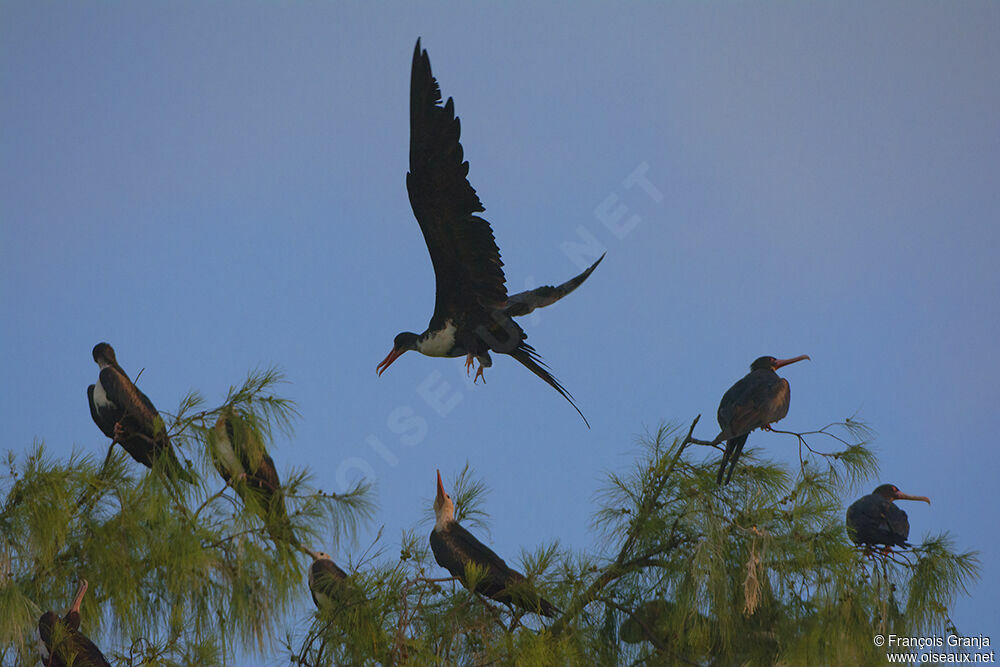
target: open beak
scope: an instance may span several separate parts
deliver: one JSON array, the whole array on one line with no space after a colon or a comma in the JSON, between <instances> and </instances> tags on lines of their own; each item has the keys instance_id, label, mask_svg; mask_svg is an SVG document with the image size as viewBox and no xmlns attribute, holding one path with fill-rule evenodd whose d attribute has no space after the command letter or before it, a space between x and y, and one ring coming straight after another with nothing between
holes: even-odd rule
<instances>
[{"instance_id":1,"label":"open beak","mask_svg":"<svg viewBox=\"0 0 1000 667\"><path fill-rule=\"evenodd\" d=\"M897 491L895 495L895 499L898 500L902 499L904 500L921 501L925 502L930 505L931 503L930 499L924 496L919 496L906 494L902 492Z\"/></svg>"},{"instance_id":2,"label":"open beak","mask_svg":"<svg viewBox=\"0 0 1000 667\"><path fill-rule=\"evenodd\" d=\"M88 588L88 583L85 579L81 579L79 587L75 598L70 608L69 613L75 612L79 613L80 608L82 604L82 600Z\"/></svg>"},{"instance_id":3,"label":"open beak","mask_svg":"<svg viewBox=\"0 0 1000 667\"><path fill-rule=\"evenodd\" d=\"M443 485L439 469L437 472L437 502L443 503L446 494Z\"/></svg>"},{"instance_id":4,"label":"open beak","mask_svg":"<svg viewBox=\"0 0 1000 667\"><path fill-rule=\"evenodd\" d=\"M788 359L776 360L773 366L773 369L776 370L784 366L803 360L810 360L810 357L807 355L801 355Z\"/></svg>"},{"instance_id":5,"label":"open beak","mask_svg":"<svg viewBox=\"0 0 1000 667\"><path fill-rule=\"evenodd\" d=\"M379 378L383 372L400 356L407 350L403 349L399 349L394 347L386 357L378 365L376 371Z\"/></svg>"}]
</instances>

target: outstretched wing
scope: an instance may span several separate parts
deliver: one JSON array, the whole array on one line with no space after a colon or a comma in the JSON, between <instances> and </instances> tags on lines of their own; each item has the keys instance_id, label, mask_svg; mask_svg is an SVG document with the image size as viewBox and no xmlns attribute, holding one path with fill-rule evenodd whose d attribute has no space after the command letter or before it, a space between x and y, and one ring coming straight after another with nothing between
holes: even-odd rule
<instances>
[{"instance_id":1,"label":"outstretched wing","mask_svg":"<svg viewBox=\"0 0 1000 667\"><path fill-rule=\"evenodd\" d=\"M556 287L550 286L543 286L513 295L508 297L507 304L504 313L511 318L526 315L538 308L553 304L573 291L584 282L605 257L605 253L587 269L580 274Z\"/></svg>"},{"instance_id":2,"label":"outstretched wing","mask_svg":"<svg viewBox=\"0 0 1000 667\"><path fill-rule=\"evenodd\" d=\"M421 50L418 38L412 62L410 112L410 169L407 175L407 186L410 202L427 244L436 276L436 304L429 329L439 328L449 318L460 312L471 327L489 324L489 314L505 304L507 296L500 254L489 223L475 214L485 210L467 178L469 164L464 160L460 137L460 126L451 97L442 107L440 89L432 74L427 51Z\"/></svg>"}]
</instances>

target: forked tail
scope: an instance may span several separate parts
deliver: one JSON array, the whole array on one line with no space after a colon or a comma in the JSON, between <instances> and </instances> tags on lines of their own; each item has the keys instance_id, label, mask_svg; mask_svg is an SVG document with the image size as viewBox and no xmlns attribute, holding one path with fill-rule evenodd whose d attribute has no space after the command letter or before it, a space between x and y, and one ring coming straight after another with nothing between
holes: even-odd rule
<instances>
[{"instance_id":1,"label":"forked tail","mask_svg":"<svg viewBox=\"0 0 1000 667\"><path fill-rule=\"evenodd\" d=\"M583 419L589 429L589 423L575 402L572 396L548 371L546 366L533 347L522 341L520 345L509 354L556 390L568 401Z\"/></svg>"},{"instance_id":2,"label":"forked tail","mask_svg":"<svg viewBox=\"0 0 1000 667\"><path fill-rule=\"evenodd\" d=\"M727 484L730 480L748 436L748 433L731 439L727 441L726 447L717 477L717 484L722 485ZM726 474L727 463L729 466L728 474ZM723 477L725 473L725 482L723 482Z\"/></svg>"}]
</instances>

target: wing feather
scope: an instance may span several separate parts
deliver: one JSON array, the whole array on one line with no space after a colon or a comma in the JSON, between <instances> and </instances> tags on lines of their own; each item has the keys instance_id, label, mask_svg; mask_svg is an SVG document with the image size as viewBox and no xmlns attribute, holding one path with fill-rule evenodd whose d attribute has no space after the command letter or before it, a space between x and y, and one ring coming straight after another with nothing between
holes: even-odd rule
<instances>
[{"instance_id":1,"label":"wing feather","mask_svg":"<svg viewBox=\"0 0 1000 667\"><path fill-rule=\"evenodd\" d=\"M436 275L436 301L430 329L436 329L448 318L461 313L472 327L488 323L490 312L505 305L507 297L502 261L489 222L474 214L485 210L467 178L469 166L460 143L460 123L454 112L454 103L450 97L442 107L440 87L432 74L428 55L417 40L411 71L410 127L410 170L407 176L407 188L412 208L425 239Z\"/></svg>"},{"instance_id":2,"label":"wing feather","mask_svg":"<svg viewBox=\"0 0 1000 667\"><path fill-rule=\"evenodd\" d=\"M99 380L104 389L108 399L122 411L119 421L128 434L124 441L119 441L123 448L137 461L151 468L155 459L163 459L166 473L170 478L179 478L190 483L194 481L190 474L180 462L172 448L165 424L152 402L128 377L121 369L109 366L100 371Z\"/></svg>"},{"instance_id":3,"label":"wing feather","mask_svg":"<svg viewBox=\"0 0 1000 667\"><path fill-rule=\"evenodd\" d=\"M723 430L722 439L727 439L748 433L757 428L781 419L787 414L789 394L786 381L772 372L753 371L733 385L724 395L720 403L717 415L718 421ZM783 383L785 391L781 391Z\"/></svg>"},{"instance_id":4,"label":"wing feather","mask_svg":"<svg viewBox=\"0 0 1000 667\"><path fill-rule=\"evenodd\" d=\"M504 311L508 317L517 317L526 315L538 308L545 307L552 304L566 296L582 284L600 263L606 255L602 254L592 265L580 274L556 287L550 286L543 286L509 296Z\"/></svg>"},{"instance_id":5,"label":"wing feather","mask_svg":"<svg viewBox=\"0 0 1000 667\"><path fill-rule=\"evenodd\" d=\"M88 401L92 418L95 423L106 436L110 438L114 438L114 428L115 420L112 415L108 414L109 410L99 410L94 401L94 397L95 385L91 384L87 389Z\"/></svg>"},{"instance_id":6,"label":"wing feather","mask_svg":"<svg viewBox=\"0 0 1000 667\"><path fill-rule=\"evenodd\" d=\"M909 525L908 518L905 512L894 504L890 502L885 510L885 521L889 534L893 539L895 544L902 546L906 546L906 541L909 536Z\"/></svg>"},{"instance_id":7,"label":"wing feather","mask_svg":"<svg viewBox=\"0 0 1000 667\"><path fill-rule=\"evenodd\" d=\"M133 382L121 371L110 366L101 370L99 378L109 400L121 409L124 413L121 420L128 420L127 426L150 437L156 436L156 421L159 415L155 407L147 396L135 386Z\"/></svg>"},{"instance_id":8,"label":"wing feather","mask_svg":"<svg viewBox=\"0 0 1000 667\"><path fill-rule=\"evenodd\" d=\"M457 522L450 525L445 535L436 534L447 543L449 554L455 560L450 563L454 570L439 561L439 563L455 576L464 577L466 561L471 561L488 571L490 580L496 580L503 584L507 579L524 577L508 566L505 561ZM438 559L438 550L434 549L432 539L432 550Z\"/></svg>"},{"instance_id":9,"label":"wing feather","mask_svg":"<svg viewBox=\"0 0 1000 667\"><path fill-rule=\"evenodd\" d=\"M532 346L522 341L518 347L508 354L514 358L540 378L546 382L565 398L579 414L589 428L589 422L580 410L571 394L565 389L557 379L548 372L547 367Z\"/></svg>"}]
</instances>

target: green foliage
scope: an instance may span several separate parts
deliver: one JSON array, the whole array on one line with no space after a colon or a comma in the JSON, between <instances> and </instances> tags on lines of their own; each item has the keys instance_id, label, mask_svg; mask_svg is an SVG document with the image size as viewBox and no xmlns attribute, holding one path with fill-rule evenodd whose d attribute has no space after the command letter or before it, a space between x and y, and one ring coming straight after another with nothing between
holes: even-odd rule
<instances>
[{"instance_id":1,"label":"green foliage","mask_svg":"<svg viewBox=\"0 0 1000 667\"><path fill-rule=\"evenodd\" d=\"M562 610L554 620L512 609L473 593L435 563L428 544L432 493L423 524L403 533L396 549L379 535L368 549L344 565L350 576L335 590L336 604L303 617L296 606L309 599L303 576L309 563L296 549L326 536L351 537L373 514L366 488L339 496L315 490L305 469L283 476L280 499L287 507L287 534L275 529L276 509L243 492L240 479L222 483L209 453L220 415L238 419L253 461L261 461L279 433L290 436L295 407L272 392L281 375L257 370L216 408L206 409L202 397L190 393L166 424L175 447L195 460L196 485L171 482L160 470L149 473L115 448L102 464L76 452L66 461L54 461L39 443L25 456L8 455L8 471L0 480L0 662L30 662L37 619L44 610L64 611L79 577L92 581L82 611L84 633L98 639L113 663L132 665L216 665L246 653L274 655L276 637L292 665L366 664L881 664L884 658L871 644L873 634L921 635L952 627L947 610L978 576L977 554L956 552L948 535L927 538L914 549L872 554L849 543L844 526L844 497L850 499L878 473L869 428L852 419L799 435L800 463L790 469L747 451L728 486L715 484L718 454L676 427L665 426L641 439L631 466L608 476L593 517L597 546L584 554L554 544L522 546L521 554L503 554L532 587ZM461 471L443 471L458 517L485 541L487 485L466 464ZM483 573L473 567L465 575L472 588Z\"/></svg>"},{"instance_id":2,"label":"green foliage","mask_svg":"<svg viewBox=\"0 0 1000 667\"><path fill-rule=\"evenodd\" d=\"M452 489L449 493L456 508L455 519L467 526L476 526L483 529L489 529L486 520L488 516L482 506L489 489L484 480L475 478L467 460L461 471L454 475L451 480L444 479L446 487ZM429 523L433 524L434 516L432 504L427 503L427 515Z\"/></svg>"},{"instance_id":3,"label":"green foliage","mask_svg":"<svg viewBox=\"0 0 1000 667\"><path fill-rule=\"evenodd\" d=\"M645 647L616 653L616 661L639 658L698 663L710 655L728 662L762 664L788 663L864 664L884 662L869 640L877 632L925 634L938 627L955 595L977 576L975 554L953 555L948 544L933 540L907 553L888 557L864 553L847 540L841 495L876 473L877 462L864 441L870 433L862 424L849 420L809 434L795 434L805 450L796 478L772 463L751 465L755 457L745 456L731 484L721 488L714 485L715 456L702 464L685 455L686 438L671 438L675 430L661 429L643 442L644 453L628 476L612 475L595 518L596 527L622 545L617 557L600 572L590 598L633 620L625 629L629 639L635 639L638 621L651 613L647 600L660 600L663 606L646 624L650 635ZM807 438L831 437L844 448L830 453L817 452ZM907 614L900 613L900 591L908 591Z\"/></svg>"},{"instance_id":4,"label":"green foliage","mask_svg":"<svg viewBox=\"0 0 1000 667\"><path fill-rule=\"evenodd\" d=\"M37 619L46 609L64 613L80 577L92 582L81 611L85 635L105 638L105 652L113 663L133 665L219 664L238 647L243 652L266 652L294 602L303 595L302 560L289 542L276 542L256 509L247 506L207 463L206 444L211 423L224 411L241 410L264 443L278 427L289 434L294 405L270 393L281 376L270 370L252 373L245 384L231 389L224 405L193 414L204 403L194 393L185 398L169 429L173 446L201 462L197 485L171 482L160 470L141 467L115 447L101 466L91 457L74 453L67 462L54 461L39 444L22 459L9 455L9 471L0 481L4 500L0 517L2 572L0 595L0 658L32 663ZM299 539L315 539L327 523L327 534L352 533L371 513L371 503L363 487L339 497L311 490L307 472L295 471L283 481L289 517Z\"/></svg>"}]
</instances>

